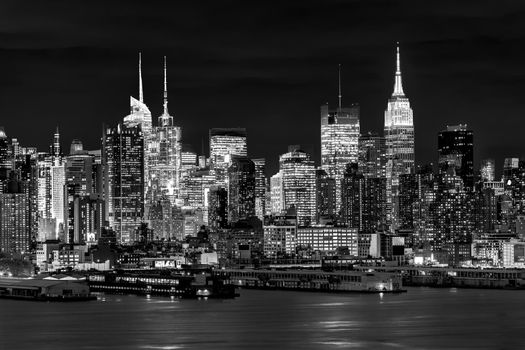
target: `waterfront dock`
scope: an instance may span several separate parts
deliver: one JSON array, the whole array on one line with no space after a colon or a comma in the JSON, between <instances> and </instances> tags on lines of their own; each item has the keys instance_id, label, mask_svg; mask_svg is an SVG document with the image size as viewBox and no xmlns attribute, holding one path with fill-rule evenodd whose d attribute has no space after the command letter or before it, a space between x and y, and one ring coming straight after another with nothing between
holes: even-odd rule
<instances>
[{"instance_id":1,"label":"waterfront dock","mask_svg":"<svg viewBox=\"0 0 525 350\"><path fill-rule=\"evenodd\" d=\"M279 290L314 291L319 292L344 292L348 293L352 292L369 293L391 293L404 292L401 275L397 273L381 272L343 271L329 272L320 270L278 269L223 269L212 272L216 275L224 279L225 283L245 288Z\"/></svg>"},{"instance_id":2,"label":"waterfront dock","mask_svg":"<svg viewBox=\"0 0 525 350\"><path fill-rule=\"evenodd\" d=\"M404 285L409 286L444 287L469 288L506 289L525 289L525 269L478 268L433 267L425 266L353 266L354 270L362 271L392 273L400 274L402 276Z\"/></svg>"},{"instance_id":3,"label":"waterfront dock","mask_svg":"<svg viewBox=\"0 0 525 350\"><path fill-rule=\"evenodd\" d=\"M83 301L94 300L97 298L90 294L90 290L88 285L85 281L35 279L22 279L10 278L8 279L0 279L0 298L9 299L31 300L38 301Z\"/></svg>"}]
</instances>

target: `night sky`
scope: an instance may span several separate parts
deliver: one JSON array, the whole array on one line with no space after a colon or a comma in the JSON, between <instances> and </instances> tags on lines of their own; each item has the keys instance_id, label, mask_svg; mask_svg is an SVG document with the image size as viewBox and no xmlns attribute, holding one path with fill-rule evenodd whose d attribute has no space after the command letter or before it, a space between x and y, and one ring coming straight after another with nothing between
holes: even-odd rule
<instances>
[{"instance_id":1,"label":"night sky","mask_svg":"<svg viewBox=\"0 0 525 350\"><path fill-rule=\"evenodd\" d=\"M162 55L168 55L169 109L177 125L182 127L184 143L191 143L199 153L203 143L208 154L208 129L212 127L246 127L248 131L248 148L250 157L267 157L270 175L278 168L278 155L285 152L288 144L301 144L318 162L320 151L320 104L337 104L337 66L342 63L343 104L358 102L361 106L361 130L382 132L385 106L393 88L396 40L400 42L404 89L413 106L416 138L416 158L418 163L435 162L437 155L437 133L448 124L467 123L474 131L476 166L482 158L494 157L500 170L504 157L525 155L522 139L525 122L525 3L518 1L288 1L142 1L142 5L129 1L3 1L0 7L0 122L9 137L17 137L23 146L36 146L43 151L48 149L56 124L60 127L64 147L68 152L71 139L80 138L88 149L99 149L102 124L114 125L129 113L129 94L138 97L137 55L142 50L145 101L152 112L154 124L162 110Z\"/></svg>"}]
</instances>

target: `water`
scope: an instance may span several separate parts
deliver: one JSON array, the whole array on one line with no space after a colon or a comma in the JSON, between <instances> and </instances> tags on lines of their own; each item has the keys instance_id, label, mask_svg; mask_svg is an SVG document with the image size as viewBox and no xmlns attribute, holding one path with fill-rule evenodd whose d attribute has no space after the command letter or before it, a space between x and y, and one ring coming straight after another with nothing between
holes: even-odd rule
<instances>
[{"instance_id":1,"label":"water","mask_svg":"<svg viewBox=\"0 0 525 350\"><path fill-rule=\"evenodd\" d=\"M229 349L442 349L446 348L493 349L514 349L525 348L525 291L409 288L408 293L394 295L360 294L332 294L297 292L241 290L241 297L234 300L171 300L166 298L106 295L103 300L74 303L51 303L5 300L0 300L0 349Z\"/></svg>"}]
</instances>

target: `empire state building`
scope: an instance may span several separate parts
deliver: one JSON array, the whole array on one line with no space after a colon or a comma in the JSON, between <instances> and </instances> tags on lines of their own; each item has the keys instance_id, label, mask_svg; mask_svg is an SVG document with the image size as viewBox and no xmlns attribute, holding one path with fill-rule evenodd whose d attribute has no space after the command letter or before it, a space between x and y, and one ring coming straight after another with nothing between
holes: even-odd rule
<instances>
[{"instance_id":1,"label":"empire state building","mask_svg":"<svg viewBox=\"0 0 525 350\"><path fill-rule=\"evenodd\" d=\"M395 80L393 93L389 100L385 112L384 134L386 143L386 154L387 164L386 168L387 184L387 218L391 224L392 229L397 227L397 203L399 184L399 176L403 174L412 173L414 170L415 157L414 152L414 133L413 112L410 106L409 100L405 95L403 89L400 62L399 46L397 46L397 54Z\"/></svg>"}]
</instances>

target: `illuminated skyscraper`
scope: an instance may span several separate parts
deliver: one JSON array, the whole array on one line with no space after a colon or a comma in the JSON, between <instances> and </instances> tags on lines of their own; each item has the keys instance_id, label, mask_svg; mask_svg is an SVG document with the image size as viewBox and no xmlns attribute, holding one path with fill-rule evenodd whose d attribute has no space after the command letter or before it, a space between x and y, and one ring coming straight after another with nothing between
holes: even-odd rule
<instances>
[{"instance_id":1,"label":"illuminated skyscraper","mask_svg":"<svg viewBox=\"0 0 525 350\"><path fill-rule=\"evenodd\" d=\"M346 165L353 162L357 162L358 158L358 143L360 132L360 120L359 122L360 109L358 104L354 104L349 107L342 107L341 81L339 73L339 104L337 109L329 109L328 105L321 106L321 167L327 172L328 176L336 179L336 209L339 210L341 202L341 180L344 174Z\"/></svg>"},{"instance_id":2,"label":"illuminated skyscraper","mask_svg":"<svg viewBox=\"0 0 525 350\"><path fill-rule=\"evenodd\" d=\"M54 225L55 238L60 238L59 235L63 230L64 218L64 195L65 173L60 143L60 136L58 126L54 135L53 142L50 146L50 153L46 153L42 152L38 154L38 160L37 164L38 170L38 187L37 191L38 195L38 217L43 220L47 220L49 225Z\"/></svg>"},{"instance_id":3,"label":"illuminated skyscraper","mask_svg":"<svg viewBox=\"0 0 525 350\"><path fill-rule=\"evenodd\" d=\"M495 160L493 159L483 159L481 163L481 175L482 181L487 182L494 181L495 179Z\"/></svg>"},{"instance_id":4,"label":"illuminated skyscraper","mask_svg":"<svg viewBox=\"0 0 525 350\"><path fill-rule=\"evenodd\" d=\"M271 214L280 214L283 209L284 211L284 195L282 177L282 172L280 171L272 176L271 175L270 182L270 187L271 209Z\"/></svg>"},{"instance_id":5,"label":"illuminated skyscraper","mask_svg":"<svg viewBox=\"0 0 525 350\"><path fill-rule=\"evenodd\" d=\"M336 191L336 179L329 177L325 170L321 169L316 169L316 222L319 223L323 220L333 221L337 214L335 206L336 200L335 201Z\"/></svg>"},{"instance_id":6,"label":"illuminated skyscraper","mask_svg":"<svg viewBox=\"0 0 525 350\"><path fill-rule=\"evenodd\" d=\"M296 208L298 224L301 226L306 226L315 222L316 212L316 171L314 163L308 154L298 148L300 146L289 146L289 152L280 156L280 171L282 175L282 184L284 203L284 208L288 209L292 206Z\"/></svg>"},{"instance_id":7,"label":"illuminated skyscraper","mask_svg":"<svg viewBox=\"0 0 525 350\"><path fill-rule=\"evenodd\" d=\"M386 177L386 151L385 138L375 133L369 132L359 137L359 156L358 163L360 172L366 177Z\"/></svg>"},{"instance_id":8,"label":"illuminated skyscraper","mask_svg":"<svg viewBox=\"0 0 525 350\"><path fill-rule=\"evenodd\" d=\"M415 156L414 149L414 133L413 112L410 106L409 100L405 95L403 90L400 63L399 46L397 46L397 54L395 80L393 93L388 102L385 112L385 116L384 133L386 145L386 155L387 163L386 167L387 187L387 218L395 229L397 226L397 199L399 187L399 177L401 174L412 173L414 169Z\"/></svg>"},{"instance_id":9,"label":"illuminated skyscraper","mask_svg":"<svg viewBox=\"0 0 525 350\"><path fill-rule=\"evenodd\" d=\"M265 173L265 165L266 163L264 158L257 159L251 159L254 163L255 167L255 215L261 220L263 220L266 210L266 197L267 179Z\"/></svg>"},{"instance_id":10,"label":"illuminated skyscraper","mask_svg":"<svg viewBox=\"0 0 525 350\"><path fill-rule=\"evenodd\" d=\"M208 195L210 188L217 184L215 174L208 169L195 169L193 170L188 170L186 175L181 180L181 188L180 197L182 201L181 205L187 209L196 210L202 210L202 218L203 222L199 224L208 224Z\"/></svg>"},{"instance_id":11,"label":"illuminated skyscraper","mask_svg":"<svg viewBox=\"0 0 525 350\"><path fill-rule=\"evenodd\" d=\"M21 254L29 253L31 238L30 215L30 206L27 193L23 193L20 183L13 179L10 179L6 193L0 193L0 252L15 256Z\"/></svg>"},{"instance_id":12,"label":"illuminated skyscraper","mask_svg":"<svg viewBox=\"0 0 525 350\"><path fill-rule=\"evenodd\" d=\"M9 151L9 141L2 126L0 128L0 180L5 181L7 180L8 171L12 168L11 161L12 163L11 155Z\"/></svg>"},{"instance_id":13,"label":"illuminated skyscraper","mask_svg":"<svg viewBox=\"0 0 525 350\"><path fill-rule=\"evenodd\" d=\"M246 157L236 156L231 157L231 164L227 171L228 177L228 221L232 223L255 216L256 180L256 174L255 165L253 161Z\"/></svg>"},{"instance_id":14,"label":"illuminated skyscraper","mask_svg":"<svg viewBox=\"0 0 525 350\"><path fill-rule=\"evenodd\" d=\"M453 174L461 177L466 188L472 190L474 185L473 134L472 130L467 130L467 126L462 124L454 126L447 126L447 129L442 131L438 134L438 140L439 166L440 172Z\"/></svg>"},{"instance_id":15,"label":"illuminated skyscraper","mask_svg":"<svg viewBox=\"0 0 525 350\"><path fill-rule=\"evenodd\" d=\"M210 130L210 156L211 166L217 177L218 184L225 185L226 175L226 171L230 164L232 156L247 156L247 134L245 128L214 128Z\"/></svg>"},{"instance_id":16,"label":"illuminated skyscraper","mask_svg":"<svg viewBox=\"0 0 525 350\"><path fill-rule=\"evenodd\" d=\"M100 203L101 199L97 199L97 176L96 171L95 156L83 150L82 143L78 140L74 140L71 146L71 154L65 158L65 192L66 210L67 216L65 222L66 242L71 243L76 243L85 242L88 238L100 233L105 217L102 215L98 217L96 221L99 225L92 225L88 217L84 216L93 214L92 208L95 209L103 205L95 205L97 201ZM91 230L97 229L97 231Z\"/></svg>"},{"instance_id":17,"label":"illuminated skyscraper","mask_svg":"<svg viewBox=\"0 0 525 350\"><path fill-rule=\"evenodd\" d=\"M141 54L139 51L139 62L138 66L139 84L139 98L138 100L131 96L130 97L130 114L123 118L123 127L129 129L136 127L140 127L143 139L143 160L144 164L142 167L144 174L143 180L144 182L150 177L148 172L151 167L150 163L151 161L150 151L152 140L152 116L150 110L144 102L142 78L141 59ZM143 190L146 192L147 186L143 185Z\"/></svg>"},{"instance_id":18,"label":"illuminated skyscraper","mask_svg":"<svg viewBox=\"0 0 525 350\"><path fill-rule=\"evenodd\" d=\"M361 232L368 233L374 233L383 228L386 206L385 207L386 183L386 179L379 177L366 177L358 171L358 167L357 163L348 164L342 183L342 202L341 219L348 227L357 229Z\"/></svg>"},{"instance_id":19,"label":"illuminated skyscraper","mask_svg":"<svg viewBox=\"0 0 525 350\"><path fill-rule=\"evenodd\" d=\"M210 188L208 195L208 221L210 228L214 229L223 228L227 227L228 219L228 194L226 189L219 186L214 186Z\"/></svg>"},{"instance_id":20,"label":"illuminated skyscraper","mask_svg":"<svg viewBox=\"0 0 525 350\"><path fill-rule=\"evenodd\" d=\"M103 140L103 161L105 168L108 218L109 224L116 232L121 243L132 243L135 239L134 234L142 221L144 213L144 140L142 132L139 127L124 127L119 125L115 128L106 128Z\"/></svg>"},{"instance_id":21,"label":"illuminated skyscraper","mask_svg":"<svg viewBox=\"0 0 525 350\"><path fill-rule=\"evenodd\" d=\"M138 68L139 80L139 98L138 100L130 96L130 114L124 118L123 125L128 128L140 125L142 132L146 135L151 135L152 129L152 117L149 108L145 105L143 95L142 75L141 64L141 53L139 53L139 64Z\"/></svg>"},{"instance_id":22,"label":"illuminated skyscraper","mask_svg":"<svg viewBox=\"0 0 525 350\"><path fill-rule=\"evenodd\" d=\"M149 159L148 200L155 201L165 197L175 204L175 198L179 191L179 187L181 164L181 128L174 125L173 118L168 111L167 78L166 57L164 57L164 90L163 113L158 119L158 126L154 127L152 136L149 146Z\"/></svg>"}]
</instances>

